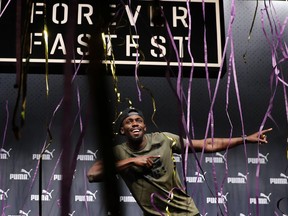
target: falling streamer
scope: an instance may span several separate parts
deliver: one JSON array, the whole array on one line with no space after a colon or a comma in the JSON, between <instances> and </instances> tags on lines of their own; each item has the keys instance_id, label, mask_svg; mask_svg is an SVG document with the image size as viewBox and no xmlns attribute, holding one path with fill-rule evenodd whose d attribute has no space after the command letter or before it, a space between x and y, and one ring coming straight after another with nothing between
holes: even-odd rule
<instances>
[{"instance_id":1,"label":"falling streamer","mask_svg":"<svg viewBox=\"0 0 288 216\"><path fill-rule=\"evenodd\" d=\"M1 148L4 148L5 142L6 141L7 129L9 121L9 111L8 106L9 108L8 104L9 104L7 99L5 104L6 114L6 120L4 129L2 143Z\"/></svg>"},{"instance_id":2,"label":"falling streamer","mask_svg":"<svg viewBox=\"0 0 288 216\"><path fill-rule=\"evenodd\" d=\"M174 191L178 191L177 190L181 191L181 189L179 188L172 188L169 192L169 194L165 197L162 196L157 193L152 193L150 197L151 202L154 209L155 210L162 216L166 216L165 215L169 216L171 215L169 209L168 205L167 207L166 205L165 212L164 214L160 209L159 209L155 203L155 198L157 198L163 200L167 200L168 203L172 201L170 200L173 200L174 196Z\"/></svg>"},{"instance_id":3,"label":"falling streamer","mask_svg":"<svg viewBox=\"0 0 288 216\"><path fill-rule=\"evenodd\" d=\"M190 122L191 116L190 112L191 108L191 97L192 91L191 93L192 87L192 82L194 73L194 60L191 49L191 38L192 26L192 22L190 6L190 5L188 0L186 1L186 5L188 13L188 52L190 57L191 63L190 75L189 80L187 99L187 114L186 118L187 126L187 133L190 134ZM186 145L185 150L185 161L188 161L188 153L189 145ZM194 137L194 132L193 125L191 122L191 127L192 131L191 131L193 139ZM184 169L184 173L187 173L187 163L185 163Z\"/></svg>"},{"instance_id":4,"label":"falling streamer","mask_svg":"<svg viewBox=\"0 0 288 216\"><path fill-rule=\"evenodd\" d=\"M253 16L252 21L248 35L248 37L247 41L248 45L247 45L248 47L252 34L252 33L254 26L257 13L258 9L259 0L256 0L256 6L254 11L254 15ZM247 63L247 49L243 55L244 62Z\"/></svg>"},{"instance_id":5,"label":"falling streamer","mask_svg":"<svg viewBox=\"0 0 288 216\"><path fill-rule=\"evenodd\" d=\"M44 4L44 28L43 32L44 38L45 56L45 77L46 91L46 95L48 98L49 92L49 81L48 77L49 73L48 66L48 59L49 55L48 46L48 33L47 20L46 3L45 1Z\"/></svg>"},{"instance_id":6,"label":"falling streamer","mask_svg":"<svg viewBox=\"0 0 288 216\"><path fill-rule=\"evenodd\" d=\"M208 127L211 122L211 109L213 109L216 97L217 90L218 90L221 73L223 66L224 62L225 63L224 59L225 60L224 56L225 56L229 40L231 40L233 23L235 18L235 3L236 2L232 1L231 6L231 14L229 23L228 30L226 38L222 56L223 56L219 70L217 81L214 93L213 99L212 99L209 113L207 122L207 126L205 136L205 140L208 136ZM200 162L203 160L204 150L205 149L202 149L201 158L200 157ZM213 175L214 177L216 174L214 170ZM221 210L219 206L220 212ZM241 113L241 110L240 111ZM216 185L217 187L217 184Z\"/></svg>"},{"instance_id":7,"label":"falling streamer","mask_svg":"<svg viewBox=\"0 0 288 216\"><path fill-rule=\"evenodd\" d=\"M9 5L11 1L12 0L8 0L3 9L1 7L0 14L0 19L4 13Z\"/></svg>"},{"instance_id":8,"label":"falling streamer","mask_svg":"<svg viewBox=\"0 0 288 216\"><path fill-rule=\"evenodd\" d=\"M278 66L279 65L279 61L277 61L277 49L279 48L282 52L284 58L280 60L280 61L286 61L285 59L287 55L286 49L283 49L282 44L286 44L282 42L283 38L282 39L283 34L287 21L287 16L282 26L277 18L277 14L275 14L276 22L272 13L269 9L274 7L271 1L268 7L264 1L265 8L261 10L261 19L262 29L265 37L269 45L271 50L272 62L273 69L270 78L271 94L268 107L262 122L261 123L259 131L263 129L266 122L269 117L273 121L271 114L272 108L273 108L274 100L278 85L279 78L280 70ZM264 20L264 15L265 13L269 24L271 36L269 37L265 29ZM257 178L257 191L259 195L259 180L260 166L258 163L256 176ZM258 202L256 208L257 212L257 215L259 215L259 207ZM284 96L285 104L287 105L287 95ZM277 23L273 28L273 23ZM277 25L281 29L278 31ZM283 86L285 89L285 85L282 81ZM259 154L259 145L258 147L258 156ZM286 115L287 113L287 106L286 107Z\"/></svg>"},{"instance_id":9,"label":"falling streamer","mask_svg":"<svg viewBox=\"0 0 288 216\"><path fill-rule=\"evenodd\" d=\"M52 135L50 132L53 125L54 119L55 118L57 113L62 106L64 97L62 97L59 102L55 108L49 121L49 123L47 127L47 133L45 141L43 144L42 149L40 155L42 156L45 152L50 146L51 145L53 140ZM30 184L29 190L29 194L30 194L35 184L36 178L38 173L40 169L40 161L39 159L35 168L35 171ZM52 177L55 172L57 167L59 164L60 163L63 151L64 150L62 150L58 158L53 170L52 175L48 184L47 188L49 189L50 185L51 185ZM74 82L79 72L81 66L84 59L84 57L83 55L80 61L80 62L76 68L73 76L71 82L72 83Z\"/></svg>"},{"instance_id":10,"label":"falling streamer","mask_svg":"<svg viewBox=\"0 0 288 216\"><path fill-rule=\"evenodd\" d=\"M136 60L134 72L135 79L138 95L138 100L141 101L142 101L141 91L139 86L138 83L139 85L138 69L140 64L139 59L139 46L137 42L139 41L137 40L135 41L131 36L132 40L132 41L136 51L136 57L135 62ZM137 32L137 30L136 25L134 25L134 30L137 35L138 30ZM129 0L129 9L131 9L131 1ZM140 12L136 10L136 13L138 13Z\"/></svg>"},{"instance_id":11,"label":"falling streamer","mask_svg":"<svg viewBox=\"0 0 288 216\"><path fill-rule=\"evenodd\" d=\"M29 22L29 17L31 16L32 0L29 0L27 3L26 8L28 8L27 12L24 18L24 23L23 29L21 25L22 23L22 5L21 0L18 0L16 10L17 10L16 17L17 22L16 23L16 60L17 58L16 67L16 81L15 88L18 88L16 103L14 109L12 122L14 134L17 139L21 138L20 137L20 131L23 126L25 122L26 112L26 106L27 100L26 102L27 86L27 76L29 64L29 50L28 46L29 42L28 31L30 23ZM20 103L21 103L20 118L20 125L17 124L16 121L17 116ZM23 66L23 57L26 61ZM22 29L23 31L23 38L22 35Z\"/></svg>"},{"instance_id":12,"label":"falling streamer","mask_svg":"<svg viewBox=\"0 0 288 216\"><path fill-rule=\"evenodd\" d=\"M236 71L234 55L234 43L231 43L231 53L233 53L232 62L232 71L234 79L236 95L237 97L237 101L240 117L241 120L242 136L245 136L245 131L243 115L242 108L241 104L240 95L237 78ZM248 162L247 147L245 139L244 140L244 149L246 161L246 173L248 173ZM250 197L250 192L248 186L248 184L246 184L247 190L247 194L249 200ZM231 41L233 41L233 39L231 36ZM247 207L250 208L250 207L251 206Z\"/></svg>"},{"instance_id":13,"label":"falling streamer","mask_svg":"<svg viewBox=\"0 0 288 216\"><path fill-rule=\"evenodd\" d=\"M181 70L182 68L178 53L177 54L177 49L175 48L175 44L173 44L173 40L171 40L172 36L172 34L169 28L169 25L167 25L167 20L166 23L166 28L169 35L169 37L172 42L171 42L174 49L175 54L176 52L176 56L178 63L178 70L177 87L177 95L178 101L180 105L180 107L183 107L183 100L185 96L184 95L182 90L182 86L181 82L182 76ZM182 112L180 119L181 117L183 125L185 131L188 136L186 137L189 137L189 135L183 114ZM222 65L220 71L220 73L222 69ZM187 161L184 163L187 164ZM226 51L226 47L225 45L225 49ZM187 159L187 157L184 158ZM206 54L207 56L207 51ZM168 64L169 66L169 61ZM223 61L222 64L223 66ZM186 165L184 165L184 166L185 167ZM191 143L190 145L192 145ZM193 146L192 147L193 149Z\"/></svg>"},{"instance_id":14,"label":"falling streamer","mask_svg":"<svg viewBox=\"0 0 288 216\"><path fill-rule=\"evenodd\" d=\"M209 96L209 98L212 105L211 98L212 97L211 94L212 94L211 90L211 86L209 74L208 65L208 54L207 41L206 36L207 38L206 29L206 24L205 26L206 21L205 4L205 0L202 0L202 12L204 24L203 23L204 34L203 32L204 48L204 57L205 67L206 79ZM213 113L214 105L212 106L211 104L211 109L209 110L209 114L208 114L210 119L211 120L207 121L207 126L206 130L205 139L206 140L208 136L208 125L210 126L212 142L212 146L213 145L214 133L214 115ZM217 181L216 168L213 160L212 162L212 170L214 182L215 192L217 195L219 190L218 187ZM217 91L217 87L220 80L221 69L220 72L218 75L217 83L214 92L216 96ZM221 211L219 204L218 207L220 210Z\"/></svg>"}]
</instances>

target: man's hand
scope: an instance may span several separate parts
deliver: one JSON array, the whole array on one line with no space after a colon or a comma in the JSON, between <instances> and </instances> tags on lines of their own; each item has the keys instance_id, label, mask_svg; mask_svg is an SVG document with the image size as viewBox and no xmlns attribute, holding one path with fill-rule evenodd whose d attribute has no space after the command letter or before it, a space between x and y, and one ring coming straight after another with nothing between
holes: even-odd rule
<instances>
[{"instance_id":1,"label":"man's hand","mask_svg":"<svg viewBox=\"0 0 288 216\"><path fill-rule=\"evenodd\" d=\"M263 130L260 132L256 132L248 136L247 137L247 142L256 143L256 142L263 143L268 143L267 136L266 134L271 131L272 131L272 128L267 129Z\"/></svg>"},{"instance_id":2,"label":"man's hand","mask_svg":"<svg viewBox=\"0 0 288 216\"><path fill-rule=\"evenodd\" d=\"M141 156L133 158L133 161L134 165L141 167L151 168L153 165L154 159L159 158L160 158L160 155L156 156L149 156L145 155L147 156Z\"/></svg>"}]
</instances>

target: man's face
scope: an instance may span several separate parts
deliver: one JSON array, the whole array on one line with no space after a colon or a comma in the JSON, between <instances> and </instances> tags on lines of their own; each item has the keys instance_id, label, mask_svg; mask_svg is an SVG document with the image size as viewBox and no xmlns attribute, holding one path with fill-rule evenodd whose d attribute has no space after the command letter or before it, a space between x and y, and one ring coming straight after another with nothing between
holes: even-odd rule
<instances>
[{"instance_id":1,"label":"man's face","mask_svg":"<svg viewBox=\"0 0 288 216\"><path fill-rule=\"evenodd\" d=\"M141 140L143 137L146 131L146 126L142 117L136 114L134 115L129 116L123 120L121 129L120 130L121 134L125 135L129 139L135 141Z\"/></svg>"}]
</instances>

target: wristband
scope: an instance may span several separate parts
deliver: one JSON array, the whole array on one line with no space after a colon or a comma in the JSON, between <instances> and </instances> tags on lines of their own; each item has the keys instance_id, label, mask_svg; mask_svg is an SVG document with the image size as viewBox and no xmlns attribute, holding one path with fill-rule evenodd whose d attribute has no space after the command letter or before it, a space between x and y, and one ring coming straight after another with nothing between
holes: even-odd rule
<instances>
[{"instance_id":1,"label":"wristband","mask_svg":"<svg viewBox=\"0 0 288 216\"><path fill-rule=\"evenodd\" d=\"M243 135L241 136L243 141L243 142L247 142L247 135Z\"/></svg>"}]
</instances>

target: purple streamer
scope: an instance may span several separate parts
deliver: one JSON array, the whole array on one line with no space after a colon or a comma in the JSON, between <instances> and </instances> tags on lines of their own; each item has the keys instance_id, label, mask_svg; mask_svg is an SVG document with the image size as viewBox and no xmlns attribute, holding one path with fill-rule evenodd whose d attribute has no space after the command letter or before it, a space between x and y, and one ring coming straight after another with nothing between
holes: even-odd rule
<instances>
[{"instance_id":1,"label":"purple streamer","mask_svg":"<svg viewBox=\"0 0 288 216\"><path fill-rule=\"evenodd\" d=\"M192 24L191 13L189 1L187 0L186 3L188 14L188 52L190 57L191 63L190 77L189 78L188 90L187 99L188 97L187 104L187 114L186 118L187 126L187 133L190 134L190 120L191 100L191 96L192 92L191 92L194 70L194 60L191 49L191 40ZM185 165L184 169L185 177L187 174L187 167L188 153L189 145L186 145L185 152ZM192 136L194 139L194 131L193 126L191 123L191 128Z\"/></svg>"},{"instance_id":2,"label":"purple streamer","mask_svg":"<svg viewBox=\"0 0 288 216\"><path fill-rule=\"evenodd\" d=\"M3 9L1 10L0 17L1 18L4 13L9 5L11 1L12 0L9 0L5 5Z\"/></svg>"},{"instance_id":3,"label":"purple streamer","mask_svg":"<svg viewBox=\"0 0 288 216\"><path fill-rule=\"evenodd\" d=\"M265 37L270 47L271 51L271 58L273 69L270 78L271 94L268 107L260 127L259 132L263 129L266 122L268 118L272 119L271 115L272 107L273 109L274 100L278 85L279 81L283 83L283 87L285 90L285 85L287 84L284 80L279 77L280 71L278 67L279 64L287 60L287 54L286 43L282 43L282 38L285 27L287 23L287 16L283 25L281 25L278 18L275 14L276 20L275 22L273 15L269 13L270 6L273 10L274 8L271 1L268 7L265 2L265 8L261 10L261 19L262 29ZM270 28L271 38L269 38L264 26L264 12L266 14ZM259 195L259 182L260 164L258 163L256 176L257 178L257 191ZM277 51L278 47L281 50L284 57L279 61L277 61ZM287 99L286 93L284 97L286 106L286 116L288 116ZM257 215L259 215L259 206L258 202L256 203L257 209ZM285 50L282 45L282 44L285 44ZM258 148L258 158L259 156L259 146ZM280 29L278 31L277 25ZM271 24L274 23L274 27L273 24ZM286 92L286 90L283 91Z\"/></svg>"},{"instance_id":4,"label":"purple streamer","mask_svg":"<svg viewBox=\"0 0 288 216\"><path fill-rule=\"evenodd\" d=\"M9 119L9 112L8 105L8 101L7 99L5 104L6 114L6 120L4 129L2 143L1 148L4 148L5 142L6 140L7 130ZM5 199L4 201L3 199L2 204L3 208L2 209L2 215L5 216L4 210L6 210L4 209L11 206L4 206Z\"/></svg>"},{"instance_id":5,"label":"purple streamer","mask_svg":"<svg viewBox=\"0 0 288 216\"><path fill-rule=\"evenodd\" d=\"M138 93L138 99L141 103L142 99L141 91L139 85L138 68L140 64L139 59L139 47L137 46L135 47L136 51L136 57L135 61L136 61L134 72L135 79L137 91ZM136 26L137 25L134 25L134 29L137 36L138 33L136 32L138 32ZM129 10L131 7L131 1L129 0ZM123 6L126 8L126 5ZM138 40L139 39L135 40L138 41ZM136 44L138 44L137 42Z\"/></svg>"},{"instance_id":6,"label":"purple streamer","mask_svg":"<svg viewBox=\"0 0 288 216\"><path fill-rule=\"evenodd\" d=\"M16 50L16 82L15 87L19 87L21 83L21 72L22 58L21 51L22 53L21 40L21 30L22 32L21 25L21 19L22 11L21 13L22 7L22 0L17 0L16 13Z\"/></svg>"},{"instance_id":7,"label":"purple streamer","mask_svg":"<svg viewBox=\"0 0 288 216\"><path fill-rule=\"evenodd\" d=\"M180 190L180 191L182 190L176 187L174 188L172 188L169 192L168 196L166 196L166 198L156 193L152 193L150 196L151 203L155 211L156 210L161 216L165 216L167 214L164 214L156 205L154 201L156 196L158 199L167 200L171 200L171 196L173 200L173 191L176 190ZM170 215L168 212L167 215Z\"/></svg>"},{"instance_id":8,"label":"purple streamer","mask_svg":"<svg viewBox=\"0 0 288 216\"><path fill-rule=\"evenodd\" d=\"M5 104L6 114L6 120L3 134L2 145L1 147L4 148L5 142L6 140L7 130L9 119L9 113L8 104L8 100L6 100L6 106Z\"/></svg>"},{"instance_id":9,"label":"purple streamer","mask_svg":"<svg viewBox=\"0 0 288 216\"><path fill-rule=\"evenodd\" d=\"M62 106L64 97L62 97L54 110L48 125L47 132L48 130L47 135L40 154L43 154L48 147L49 147L51 143L47 143L47 140L49 140L49 135L50 137L49 131L51 130L54 119L61 106ZM31 192L33 187L35 183L39 168L40 164L40 161L38 161L36 166L35 169L34 175L33 175L29 189L29 193L28 194ZM53 178L54 173L55 174L57 166L58 166L62 156L63 150L60 153L55 166L54 167L49 181L47 186L47 190L49 189ZM76 68L75 66L75 72L71 80L71 84L72 83L75 81L75 77L76 78L83 60L84 60L84 56L82 56L82 58L80 62ZM81 127L82 125L82 119L81 121ZM24 204L25 206L25 203Z\"/></svg>"}]
</instances>

